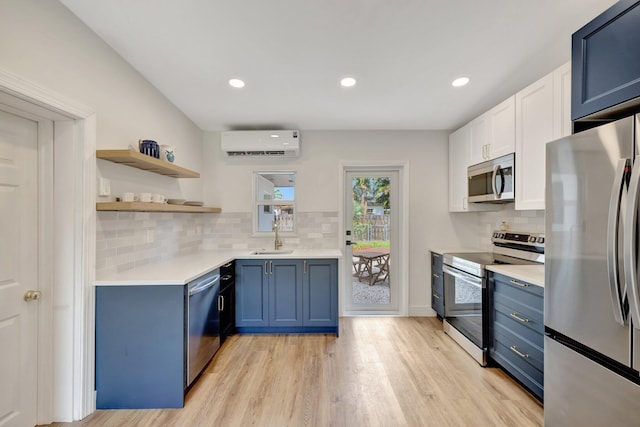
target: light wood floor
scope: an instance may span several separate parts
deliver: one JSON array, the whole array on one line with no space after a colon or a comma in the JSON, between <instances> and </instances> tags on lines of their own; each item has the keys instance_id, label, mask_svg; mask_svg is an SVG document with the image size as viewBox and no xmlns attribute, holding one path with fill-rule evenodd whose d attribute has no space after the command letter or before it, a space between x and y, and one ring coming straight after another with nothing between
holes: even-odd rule
<instances>
[{"instance_id":1,"label":"light wood floor","mask_svg":"<svg viewBox=\"0 0 640 427\"><path fill-rule=\"evenodd\" d=\"M543 408L514 382L498 369L481 367L474 361L443 332L441 322L434 318L342 318L340 338L329 335L253 335L234 336L228 339L186 398L185 408L178 410L132 410L98 411L81 421L73 423L56 423L52 426L290 426L439 426L520 426L543 426Z\"/></svg>"}]
</instances>

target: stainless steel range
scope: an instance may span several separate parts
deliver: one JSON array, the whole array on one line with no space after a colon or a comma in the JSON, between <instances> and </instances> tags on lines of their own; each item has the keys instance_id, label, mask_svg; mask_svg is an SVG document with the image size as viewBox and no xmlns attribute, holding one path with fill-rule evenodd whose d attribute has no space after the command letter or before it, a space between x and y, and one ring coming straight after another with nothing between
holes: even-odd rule
<instances>
[{"instance_id":1,"label":"stainless steel range","mask_svg":"<svg viewBox=\"0 0 640 427\"><path fill-rule=\"evenodd\" d=\"M486 357L488 345L489 327L489 308L486 266L498 264L544 264L544 235L540 233L505 231L494 231L492 236L493 252L461 253L443 253L443 269L445 301L444 331L463 347L475 360L483 366L487 363Z\"/></svg>"}]
</instances>

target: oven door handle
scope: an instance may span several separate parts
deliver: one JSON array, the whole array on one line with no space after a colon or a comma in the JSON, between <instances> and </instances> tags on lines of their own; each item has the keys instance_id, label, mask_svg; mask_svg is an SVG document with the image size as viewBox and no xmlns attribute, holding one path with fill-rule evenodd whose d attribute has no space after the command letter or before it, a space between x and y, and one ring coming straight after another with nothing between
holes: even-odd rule
<instances>
[{"instance_id":1,"label":"oven door handle","mask_svg":"<svg viewBox=\"0 0 640 427\"><path fill-rule=\"evenodd\" d=\"M446 265L443 265L443 273L451 275L453 277L458 278L478 288L482 289L484 282L482 278L454 269Z\"/></svg>"}]
</instances>

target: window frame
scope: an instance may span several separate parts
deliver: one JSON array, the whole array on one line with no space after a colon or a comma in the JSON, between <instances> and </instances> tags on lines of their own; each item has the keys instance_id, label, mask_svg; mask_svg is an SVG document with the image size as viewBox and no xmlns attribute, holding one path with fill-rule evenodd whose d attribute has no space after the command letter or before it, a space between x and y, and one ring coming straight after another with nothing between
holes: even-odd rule
<instances>
[{"instance_id":1,"label":"window frame","mask_svg":"<svg viewBox=\"0 0 640 427\"><path fill-rule=\"evenodd\" d=\"M292 231L283 231L279 230L279 234L290 236L295 236L297 231L297 209L295 189L296 185L297 171L293 170L262 170L258 171L254 171L252 175L252 212L253 236L264 236L273 234L273 230L263 231L259 231L259 218L258 213L260 209L264 210L268 207L271 212L278 206L291 206L293 211L292 227ZM272 199L268 200L258 200L259 192L258 178L267 179L263 175L272 175L274 174L293 175L293 180L294 196L293 200Z\"/></svg>"}]
</instances>

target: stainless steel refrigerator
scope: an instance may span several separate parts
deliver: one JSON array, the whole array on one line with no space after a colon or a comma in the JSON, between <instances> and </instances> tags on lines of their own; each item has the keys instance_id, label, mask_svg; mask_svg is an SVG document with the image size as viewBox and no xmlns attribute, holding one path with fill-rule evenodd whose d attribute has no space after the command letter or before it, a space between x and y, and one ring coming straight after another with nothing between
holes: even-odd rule
<instances>
[{"instance_id":1,"label":"stainless steel refrigerator","mask_svg":"<svg viewBox=\"0 0 640 427\"><path fill-rule=\"evenodd\" d=\"M640 426L640 308L638 284L638 212L640 173L640 117L633 116L548 143L546 151L545 274L545 342L544 409L546 426Z\"/></svg>"}]
</instances>

